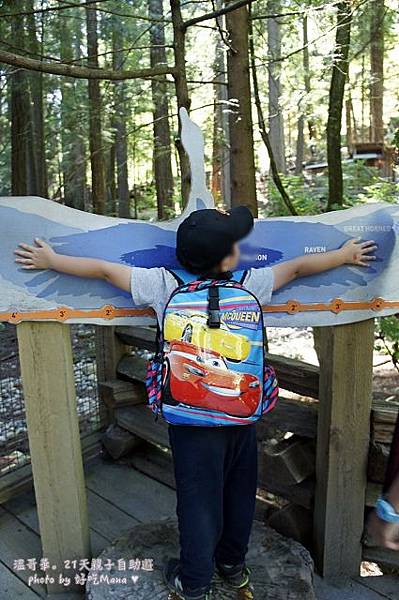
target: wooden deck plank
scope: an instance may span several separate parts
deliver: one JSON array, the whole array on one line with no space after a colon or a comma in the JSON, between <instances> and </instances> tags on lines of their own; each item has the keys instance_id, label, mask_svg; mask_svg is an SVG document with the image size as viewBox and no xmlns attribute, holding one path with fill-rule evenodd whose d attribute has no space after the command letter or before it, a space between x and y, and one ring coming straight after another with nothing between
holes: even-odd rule
<instances>
[{"instance_id":1,"label":"wooden deck plank","mask_svg":"<svg viewBox=\"0 0 399 600\"><path fill-rule=\"evenodd\" d=\"M86 481L88 489L98 494L134 518L143 522L156 520L175 515L175 494L169 487L149 478L128 466L103 462L89 474Z\"/></svg>"},{"instance_id":2,"label":"wooden deck plank","mask_svg":"<svg viewBox=\"0 0 399 600\"><path fill-rule=\"evenodd\" d=\"M14 600L37 600L40 596L36 593L24 583L3 564L0 561L0 598Z\"/></svg>"},{"instance_id":3,"label":"wooden deck plank","mask_svg":"<svg viewBox=\"0 0 399 600\"><path fill-rule=\"evenodd\" d=\"M398 600L399 596L399 576L386 576L379 576L361 577L357 580L361 585L374 591L378 593L384 597L390 600Z\"/></svg>"},{"instance_id":4,"label":"wooden deck plank","mask_svg":"<svg viewBox=\"0 0 399 600\"><path fill-rule=\"evenodd\" d=\"M2 505L22 523L39 535L39 524L34 493L30 492L13 499ZM96 530L91 529L90 533L93 555L98 555L109 542L111 538L102 535ZM41 556L42 552L40 548L40 552L37 556Z\"/></svg>"},{"instance_id":5,"label":"wooden deck plank","mask_svg":"<svg viewBox=\"0 0 399 600\"><path fill-rule=\"evenodd\" d=\"M89 521L91 533L91 539L93 550L100 552L107 544L120 534L139 522L135 519L104 499L96 493L87 490L87 496L89 512ZM38 533L38 520L35 507L35 499L33 491L16 497L3 504L4 507L14 514L34 530ZM94 459L86 469L86 476L101 463L100 459Z\"/></svg>"},{"instance_id":6,"label":"wooden deck plank","mask_svg":"<svg viewBox=\"0 0 399 600\"><path fill-rule=\"evenodd\" d=\"M315 585L315 594L317 600L387 600L386 597L370 589L351 579L339 580L332 580L328 581L316 576L314 581Z\"/></svg>"},{"instance_id":7,"label":"wooden deck plank","mask_svg":"<svg viewBox=\"0 0 399 600\"><path fill-rule=\"evenodd\" d=\"M88 489L87 496L88 494L89 523L91 529L110 541L122 535L137 524L140 521L120 509L97 493Z\"/></svg>"},{"instance_id":8,"label":"wooden deck plank","mask_svg":"<svg viewBox=\"0 0 399 600\"><path fill-rule=\"evenodd\" d=\"M0 557L2 562L12 571L14 571L14 560L19 559L38 558L42 556L42 550L39 535L22 523L13 515L8 512L0 506ZM18 577L26 583L29 577L34 571L22 570L18 572ZM32 585L32 589L41 596L45 598L46 591L43 585Z\"/></svg>"}]
</instances>

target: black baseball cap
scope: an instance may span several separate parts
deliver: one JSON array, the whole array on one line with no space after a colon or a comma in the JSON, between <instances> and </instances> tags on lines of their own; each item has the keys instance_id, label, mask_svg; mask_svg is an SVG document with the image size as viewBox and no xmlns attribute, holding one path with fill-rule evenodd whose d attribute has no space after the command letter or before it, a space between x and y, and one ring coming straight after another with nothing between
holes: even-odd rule
<instances>
[{"instance_id":1,"label":"black baseball cap","mask_svg":"<svg viewBox=\"0 0 399 600\"><path fill-rule=\"evenodd\" d=\"M232 252L234 244L248 235L253 228L254 220L250 210L244 206L238 206L226 211L215 209L203 209L192 212L178 227L176 245L176 256L183 267L196 274L205 274L210 271Z\"/></svg>"}]
</instances>

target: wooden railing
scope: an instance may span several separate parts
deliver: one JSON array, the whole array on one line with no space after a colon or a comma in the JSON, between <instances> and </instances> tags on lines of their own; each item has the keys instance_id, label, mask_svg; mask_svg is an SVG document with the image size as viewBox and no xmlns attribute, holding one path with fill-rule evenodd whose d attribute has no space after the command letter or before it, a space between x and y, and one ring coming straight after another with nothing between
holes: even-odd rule
<instances>
[{"instance_id":1,"label":"wooden railing","mask_svg":"<svg viewBox=\"0 0 399 600\"><path fill-rule=\"evenodd\" d=\"M373 340L373 322L368 321L356 324L322 329L321 355L322 369L304 362L272 354L267 354L267 360L276 370L282 392L277 408L258 423L260 500L258 507L282 531L307 543L313 538L314 554L320 570L326 575L350 573L357 575L361 558L376 558L397 565L399 561L395 553L364 547L360 544L366 506L374 504L382 483L387 457L387 446L381 448L381 438L388 445L396 417L396 410L377 401L371 406L371 363ZM155 351L155 331L150 328L116 327L107 355L115 355L112 344L116 344L119 350L114 369L117 379L100 383L101 394L110 411L111 419L120 427L154 446L169 447L166 423L161 420L156 421L145 405L146 398L144 384L147 361L128 348ZM144 450L136 451L137 467L168 482L173 481L170 455L163 453L162 457L147 445ZM270 493L289 502L289 506L284 508L284 519L270 510L272 502ZM284 432L291 437L276 444L269 442L278 432L280 441ZM372 480L366 485L367 464ZM370 434L370 414L372 441L369 452ZM155 467L161 460L164 470ZM121 344L126 347L121 353Z\"/></svg>"},{"instance_id":2,"label":"wooden railing","mask_svg":"<svg viewBox=\"0 0 399 600\"><path fill-rule=\"evenodd\" d=\"M361 545L366 505L374 502L382 480L387 451L381 443L388 444L396 415L396 411L376 402L372 408L372 364L374 323L371 319L360 323L322 328L320 352L320 369L302 362L268 354L268 359L276 368L283 395L277 408L258 424L260 466L258 516L269 519L275 527L311 545L319 572L324 575L358 575L361 557L399 565L398 554ZM44 556L59 565L63 560L90 556L88 520L72 361L71 343L68 326L58 323L26 323L17 326L33 475ZM145 404L144 382L146 361L136 353L132 355L130 346L151 351L155 348L155 332L148 328L100 327L97 336L97 360L100 394L109 422L131 433L137 443L131 459L133 466L173 487L174 483L166 425L159 419L156 423ZM272 509L275 497L280 497L289 503L281 513ZM275 446L269 442L277 433L290 433L290 437ZM373 482L367 484L367 466ZM370 447L370 430L374 438Z\"/></svg>"}]
</instances>

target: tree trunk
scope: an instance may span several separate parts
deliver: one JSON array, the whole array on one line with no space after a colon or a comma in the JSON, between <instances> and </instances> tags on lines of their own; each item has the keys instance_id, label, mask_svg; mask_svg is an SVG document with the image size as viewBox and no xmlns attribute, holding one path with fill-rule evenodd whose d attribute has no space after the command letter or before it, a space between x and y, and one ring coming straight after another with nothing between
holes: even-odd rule
<instances>
[{"instance_id":1,"label":"tree trunk","mask_svg":"<svg viewBox=\"0 0 399 600\"><path fill-rule=\"evenodd\" d=\"M309 42L308 37L308 18L305 14L302 19L303 49L303 63L304 81L305 101L300 103L299 109L300 113L298 120L298 125L296 149L296 155L295 174L300 175L303 170L303 163L306 158L305 153L305 120L306 118L309 138L311 141L315 134L314 129L314 124L312 114L312 108L310 103L311 85L309 50L308 46Z\"/></svg>"},{"instance_id":2,"label":"tree trunk","mask_svg":"<svg viewBox=\"0 0 399 600\"><path fill-rule=\"evenodd\" d=\"M349 97L345 102L345 111L346 133L346 145L349 153L351 153L353 149L354 140L354 136L352 124L352 101Z\"/></svg>"},{"instance_id":3,"label":"tree trunk","mask_svg":"<svg viewBox=\"0 0 399 600\"><path fill-rule=\"evenodd\" d=\"M11 91L10 95L11 129L11 191L12 195L28 195L28 146L29 124L29 103L27 75L25 71L15 68L10 76L10 85ZM17 39L20 46L24 46L25 33L24 30L24 17L20 15L14 15L11 21L11 30L10 43L13 44ZM17 8L13 2L9 0L8 4L10 12L16 9L21 12L25 9L21 2Z\"/></svg>"},{"instance_id":4,"label":"tree trunk","mask_svg":"<svg viewBox=\"0 0 399 600\"><path fill-rule=\"evenodd\" d=\"M180 0L170 0L173 27L174 41L174 52L176 71L174 75L176 94L178 109L183 107L189 110L190 106L190 101L187 83L185 53L185 31L184 24L181 12ZM180 166L181 184L182 203L184 208L188 200L190 188L190 170L188 157L184 150L181 141L181 125L179 120L179 135L176 141L179 157Z\"/></svg>"},{"instance_id":5,"label":"tree trunk","mask_svg":"<svg viewBox=\"0 0 399 600\"><path fill-rule=\"evenodd\" d=\"M169 119L168 85L165 77L160 77L151 81L153 108L154 130L154 165L158 215L158 219L170 218L174 213L173 198L174 185L171 161L171 141ZM152 67L167 63L164 26L163 22L153 22L150 29L151 49L150 54ZM150 18L164 19L162 0L148 0L148 10Z\"/></svg>"},{"instance_id":6,"label":"tree trunk","mask_svg":"<svg viewBox=\"0 0 399 600\"><path fill-rule=\"evenodd\" d=\"M107 214L115 216L117 214L116 207L117 188L116 185L116 151L115 142L109 145L108 150L106 154L106 182L107 204Z\"/></svg>"},{"instance_id":7,"label":"tree trunk","mask_svg":"<svg viewBox=\"0 0 399 600\"><path fill-rule=\"evenodd\" d=\"M62 157L63 193L64 204L83 211L85 207L84 199L85 195L86 171L84 142L80 132L81 128L79 118L80 107L77 106L76 95L79 84L74 78L60 78L61 92L61 135ZM74 25L71 19L64 14L60 14L58 20L58 28L60 43L60 56L62 61L69 62L79 57L79 49L74 53ZM75 47L80 48L79 39Z\"/></svg>"},{"instance_id":8,"label":"tree trunk","mask_svg":"<svg viewBox=\"0 0 399 600\"><path fill-rule=\"evenodd\" d=\"M328 179L329 185L327 210L332 210L334 205L343 206L343 180L341 156L341 132L344 92L349 66L348 58L350 42L351 24L352 15L351 10L351 0L343 0L337 6L337 22L334 57L329 95L329 103L327 129L327 145Z\"/></svg>"},{"instance_id":9,"label":"tree trunk","mask_svg":"<svg viewBox=\"0 0 399 600\"><path fill-rule=\"evenodd\" d=\"M32 193L44 197L48 197L47 166L45 150L44 118L43 111L43 74L38 72L29 72L30 94L31 105L30 109L32 149L31 152L31 161L34 172ZM34 0L27 0L26 9L32 13L27 16L27 45L30 51L36 56L41 56L41 47L37 35L35 17L33 13L34 9Z\"/></svg>"},{"instance_id":10,"label":"tree trunk","mask_svg":"<svg viewBox=\"0 0 399 600\"><path fill-rule=\"evenodd\" d=\"M127 117L126 102L126 85L124 81L114 83L114 102L115 106L113 120L113 124L115 135L115 154L117 181L118 216L125 218L130 218L130 204L128 174L128 158L126 121ZM114 70L123 68L123 51L124 33L121 29L119 23L114 20L113 27L113 66Z\"/></svg>"},{"instance_id":11,"label":"tree trunk","mask_svg":"<svg viewBox=\"0 0 399 600\"><path fill-rule=\"evenodd\" d=\"M285 147L284 134L284 122L282 110L280 104L281 92L281 62L279 62L281 55L281 28L279 19L267 19L268 43L268 56L269 60L268 79L269 115L269 135L278 171L282 173L286 173ZM280 0L269 0L267 4L267 12L270 14L278 14L281 10Z\"/></svg>"},{"instance_id":12,"label":"tree trunk","mask_svg":"<svg viewBox=\"0 0 399 600\"><path fill-rule=\"evenodd\" d=\"M310 103L311 85L310 60L309 55L308 23L308 18L305 14L302 21L303 27L303 59L304 79L306 98L306 110L309 138L312 140L315 136L315 127L312 114L312 107Z\"/></svg>"},{"instance_id":13,"label":"tree trunk","mask_svg":"<svg viewBox=\"0 0 399 600\"><path fill-rule=\"evenodd\" d=\"M298 121L298 125L296 147L296 158L295 171L295 175L300 175L303 169L305 140L304 135L304 123L305 119L304 114L300 114Z\"/></svg>"},{"instance_id":14,"label":"tree trunk","mask_svg":"<svg viewBox=\"0 0 399 600\"><path fill-rule=\"evenodd\" d=\"M384 138L383 107L384 81L384 19L385 13L384 0L374 0L370 6L370 104L370 141L375 142L383 142Z\"/></svg>"},{"instance_id":15,"label":"tree trunk","mask_svg":"<svg viewBox=\"0 0 399 600\"><path fill-rule=\"evenodd\" d=\"M92 203L94 212L98 214L105 214L106 202L106 194L104 164L102 134L102 123L101 118L102 106L100 84L98 80L90 79L88 83L89 101L90 158L91 162L92 186ZM88 61L88 66L92 68L98 68L98 49L97 26L97 13L94 8L86 7L87 43Z\"/></svg>"},{"instance_id":16,"label":"tree trunk","mask_svg":"<svg viewBox=\"0 0 399 600\"><path fill-rule=\"evenodd\" d=\"M214 116L213 139L212 162L212 193L216 201L221 200L228 209L231 205L230 172L229 131L229 119L227 109L228 93L225 73L226 69L225 58L225 44L218 34L215 47L215 59L214 68L215 72L214 85ZM220 27L224 27L224 20L219 17L219 23ZM217 4L217 8L222 7Z\"/></svg>"},{"instance_id":17,"label":"tree trunk","mask_svg":"<svg viewBox=\"0 0 399 600\"><path fill-rule=\"evenodd\" d=\"M258 118L258 124L261 136L267 150L270 162L270 168L274 184L279 192L284 203L290 214L297 215L297 212L286 190L285 189L278 170L270 141L269 135L266 128L265 120L263 114L259 90L255 60L254 37L253 32L252 21L250 21L250 55L254 94ZM251 7L249 7L250 13L251 16Z\"/></svg>"},{"instance_id":18,"label":"tree trunk","mask_svg":"<svg viewBox=\"0 0 399 600\"><path fill-rule=\"evenodd\" d=\"M226 14L226 26L228 31L230 47L227 59L228 83L228 93L230 104L230 117L229 126L230 130L231 204L235 206L242 204L249 207L254 216L258 216L258 210L256 194L256 186L254 152L253 131L251 108L251 96L249 66L249 42L248 38L249 24L248 10L245 6ZM228 0L227 4L232 1Z\"/></svg>"}]
</instances>

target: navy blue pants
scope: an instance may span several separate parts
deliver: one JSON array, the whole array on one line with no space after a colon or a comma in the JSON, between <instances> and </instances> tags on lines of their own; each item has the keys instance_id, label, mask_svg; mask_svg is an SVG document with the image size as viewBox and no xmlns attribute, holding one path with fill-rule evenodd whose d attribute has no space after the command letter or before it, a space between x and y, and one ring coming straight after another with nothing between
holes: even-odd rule
<instances>
[{"instance_id":1,"label":"navy blue pants","mask_svg":"<svg viewBox=\"0 0 399 600\"><path fill-rule=\"evenodd\" d=\"M211 427L177 426L169 425L169 434L174 461L177 496L177 512L179 527L181 552L180 559L180 572L183 588L194 589L209 586L213 575L215 561L223 564L234 565L244 563L254 515L257 483L257 449L255 425L209 428Z\"/></svg>"}]
</instances>

